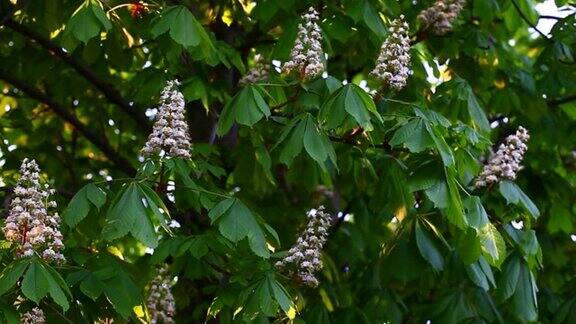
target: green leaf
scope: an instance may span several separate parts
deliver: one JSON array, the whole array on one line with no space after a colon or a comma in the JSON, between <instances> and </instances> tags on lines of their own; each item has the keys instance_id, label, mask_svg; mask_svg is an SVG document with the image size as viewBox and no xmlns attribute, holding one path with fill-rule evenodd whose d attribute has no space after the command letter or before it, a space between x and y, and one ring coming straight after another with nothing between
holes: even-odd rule
<instances>
[{"instance_id":1,"label":"green leaf","mask_svg":"<svg viewBox=\"0 0 576 324\"><path fill-rule=\"evenodd\" d=\"M476 284L480 287L487 291L489 290L491 286L495 287L495 281L492 270L491 270L490 266L483 257L480 257L478 261L467 266L466 270L470 279Z\"/></svg>"},{"instance_id":2,"label":"green leaf","mask_svg":"<svg viewBox=\"0 0 576 324\"><path fill-rule=\"evenodd\" d=\"M170 6L165 8L160 19L155 24L151 30L153 36L156 37L169 31L170 37L176 42L185 47L198 46L203 39L203 29L189 10L184 6L178 5L176 6Z\"/></svg>"},{"instance_id":3,"label":"green leaf","mask_svg":"<svg viewBox=\"0 0 576 324\"><path fill-rule=\"evenodd\" d=\"M8 304L1 302L0 303L0 321L2 321L2 323L11 324L20 324L22 323L20 317L20 315L13 305Z\"/></svg>"},{"instance_id":4,"label":"green leaf","mask_svg":"<svg viewBox=\"0 0 576 324\"><path fill-rule=\"evenodd\" d=\"M425 259L431 264L434 270L438 272L443 270L444 266L444 259L438 249L435 242L431 239L426 231L422 229L419 221L416 221L415 230L416 242L421 255Z\"/></svg>"},{"instance_id":5,"label":"green leaf","mask_svg":"<svg viewBox=\"0 0 576 324\"><path fill-rule=\"evenodd\" d=\"M299 118L294 121L298 124L292 124L287 126L280 138L277 144L284 142L284 145L282 149L279 157L280 161L288 166L292 163L293 159L300 154L304 146L303 140L306 130L306 121ZM285 141L282 140L287 137Z\"/></svg>"},{"instance_id":6,"label":"green leaf","mask_svg":"<svg viewBox=\"0 0 576 324\"><path fill-rule=\"evenodd\" d=\"M500 183L499 189L502 195L506 200L510 205L510 203L518 205L524 207L534 218L538 218L540 216L540 212L536 206L526 194L512 181L505 180Z\"/></svg>"},{"instance_id":7,"label":"green leaf","mask_svg":"<svg viewBox=\"0 0 576 324\"><path fill-rule=\"evenodd\" d=\"M77 39L87 44L89 40L98 35L102 31L111 29L112 26L101 6L98 2L91 0L87 0L80 6L69 20L65 28L65 33L72 35Z\"/></svg>"},{"instance_id":8,"label":"green leaf","mask_svg":"<svg viewBox=\"0 0 576 324\"><path fill-rule=\"evenodd\" d=\"M467 220L470 225L476 229L479 230L485 226L489 222L488 215L483 206L480 197L474 196L468 196L463 202L466 212Z\"/></svg>"},{"instance_id":9,"label":"green leaf","mask_svg":"<svg viewBox=\"0 0 576 324\"><path fill-rule=\"evenodd\" d=\"M154 248L158 245L158 239L153 224L149 217L147 209L143 201L146 199L137 183L130 183L119 193L117 198L108 211L107 218L102 233L104 240L111 241L117 239L131 233L137 239L147 246Z\"/></svg>"},{"instance_id":10,"label":"green leaf","mask_svg":"<svg viewBox=\"0 0 576 324\"><path fill-rule=\"evenodd\" d=\"M217 134L221 136L227 133L232 126L234 122L251 127L264 117L268 118L271 114L268 106L255 86L250 85L244 88L232 98L224 108L218 123Z\"/></svg>"},{"instance_id":11,"label":"green leaf","mask_svg":"<svg viewBox=\"0 0 576 324\"><path fill-rule=\"evenodd\" d=\"M147 203L148 207L146 208L147 214L151 217L163 227L166 231L170 233L172 231L169 227L170 216L169 211L162 200L155 191L146 185L140 182L139 187L143 196Z\"/></svg>"},{"instance_id":12,"label":"green leaf","mask_svg":"<svg viewBox=\"0 0 576 324\"><path fill-rule=\"evenodd\" d=\"M104 288L103 284L93 274L89 273L84 280L80 283L80 290L87 296L93 300L96 301L103 292Z\"/></svg>"},{"instance_id":13,"label":"green leaf","mask_svg":"<svg viewBox=\"0 0 576 324\"><path fill-rule=\"evenodd\" d=\"M389 142L390 145L394 147L403 144L413 153L417 153L421 152L427 148L431 147L434 143L426 128L425 123L422 119L416 117L398 129L394 134L392 138Z\"/></svg>"},{"instance_id":14,"label":"green leaf","mask_svg":"<svg viewBox=\"0 0 576 324\"><path fill-rule=\"evenodd\" d=\"M48 293L56 303L61 306L64 312L68 310L70 305L69 304L67 297L65 293L62 289L61 284L63 283L67 290L67 288L64 281L56 271L50 272L44 267L50 267L48 266L41 265L45 278L47 278L49 287ZM54 273L60 278L58 279L54 278L52 273Z\"/></svg>"},{"instance_id":15,"label":"green leaf","mask_svg":"<svg viewBox=\"0 0 576 324\"><path fill-rule=\"evenodd\" d=\"M41 264L37 261L32 261L26 272L23 277L21 289L24 296L33 301L37 304L39 304L40 300L47 295L50 289L50 284L49 279L47 276L47 272L43 269Z\"/></svg>"},{"instance_id":16,"label":"green leaf","mask_svg":"<svg viewBox=\"0 0 576 324\"><path fill-rule=\"evenodd\" d=\"M31 261L28 260L19 260L11 264L2 270L0 277L0 296L4 295L8 291L15 285L22 275L27 268Z\"/></svg>"},{"instance_id":17,"label":"green leaf","mask_svg":"<svg viewBox=\"0 0 576 324\"><path fill-rule=\"evenodd\" d=\"M516 289L511 301L511 306L516 317L522 322L533 322L538 318L537 301L537 289L534 277L527 265L524 261L520 261L517 285Z\"/></svg>"},{"instance_id":18,"label":"green leaf","mask_svg":"<svg viewBox=\"0 0 576 324\"><path fill-rule=\"evenodd\" d=\"M272 291L274 298L278 303L282 309L287 315L292 320L295 315L295 308L291 298L289 294L283 286L277 281L273 277L269 281L270 287Z\"/></svg>"},{"instance_id":19,"label":"green leaf","mask_svg":"<svg viewBox=\"0 0 576 324\"><path fill-rule=\"evenodd\" d=\"M374 130L370 118L370 114L374 115L380 123L382 120L371 97L361 88L354 84L350 83L333 92L320 108L319 118L326 128L331 129L335 129L342 126L347 116L351 116L361 128L367 131Z\"/></svg>"},{"instance_id":20,"label":"green leaf","mask_svg":"<svg viewBox=\"0 0 576 324\"><path fill-rule=\"evenodd\" d=\"M450 169L446 169L446 176L448 191L449 203L446 212L447 217L450 222L460 228L464 228L468 226L467 220L465 216L464 209L460 194L459 189L454 171Z\"/></svg>"},{"instance_id":21,"label":"green leaf","mask_svg":"<svg viewBox=\"0 0 576 324\"><path fill-rule=\"evenodd\" d=\"M469 84L463 79L459 77L456 77L455 81L458 93L458 98L465 101L468 112L475 127L480 130L487 133L491 130L489 121L479 103L478 100Z\"/></svg>"},{"instance_id":22,"label":"green leaf","mask_svg":"<svg viewBox=\"0 0 576 324\"><path fill-rule=\"evenodd\" d=\"M218 227L221 234L232 242L237 242L247 237L250 248L255 254L265 258L269 257L269 253L264 233L249 209L237 198L228 198L220 203L215 207L216 211L212 211L209 214L213 224L218 221Z\"/></svg>"},{"instance_id":23,"label":"green leaf","mask_svg":"<svg viewBox=\"0 0 576 324\"><path fill-rule=\"evenodd\" d=\"M464 264L468 265L473 263L477 261L481 256L482 249L480 239L477 234L476 230L472 228L467 228L466 231L460 231L456 244L458 252Z\"/></svg>"},{"instance_id":24,"label":"green leaf","mask_svg":"<svg viewBox=\"0 0 576 324\"><path fill-rule=\"evenodd\" d=\"M86 195L88 199L98 210L105 204L106 200L106 193L101 188L97 186L92 183L91 183L86 186Z\"/></svg>"},{"instance_id":25,"label":"green leaf","mask_svg":"<svg viewBox=\"0 0 576 324\"><path fill-rule=\"evenodd\" d=\"M63 213L62 217L70 227L74 227L88 215L90 208L90 202L87 197L87 185L77 192L71 200L67 208Z\"/></svg>"},{"instance_id":26,"label":"green leaf","mask_svg":"<svg viewBox=\"0 0 576 324\"><path fill-rule=\"evenodd\" d=\"M506 247L504 239L493 224L489 223L480 230L478 232L482 246L482 251L484 256L488 261L492 265L499 268L506 256Z\"/></svg>"},{"instance_id":27,"label":"green leaf","mask_svg":"<svg viewBox=\"0 0 576 324\"><path fill-rule=\"evenodd\" d=\"M306 151L314 160L321 164L326 160L328 154L324 148L324 144L320 136L320 132L310 116L304 119L305 124L306 122L303 144Z\"/></svg>"},{"instance_id":28,"label":"green leaf","mask_svg":"<svg viewBox=\"0 0 576 324\"><path fill-rule=\"evenodd\" d=\"M127 318L132 314L134 306L138 305L142 297L138 288L131 279L124 271L120 270L121 271L116 271L116 275L106 279L101 279L104 284L104 292L107 297L115 309L122 317Z\"/></svg>"},{"instance_id":29,"label":"green leaf","mask_svg":"<svg viewBox=\"0 0 576 324\"><path fill-rule=\"evenodd\" d=\"M444 138L437 127L429 124L425 122L426 128L428 133L432 139L440 155L445 166L448 167L453 166L455 163L454 157L452 151L446 142Z\"/></svg>"}]
</instances>

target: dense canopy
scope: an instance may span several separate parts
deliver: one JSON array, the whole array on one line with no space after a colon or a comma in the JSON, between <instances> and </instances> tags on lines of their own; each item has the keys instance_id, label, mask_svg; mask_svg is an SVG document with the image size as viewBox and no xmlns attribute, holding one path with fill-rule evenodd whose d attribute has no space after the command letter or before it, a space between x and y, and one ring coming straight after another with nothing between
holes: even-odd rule
<instances>
[{"instance_id":1,"label":"dense canopy","mask_svg":"<svg viewBox=\"0 0 576 324\"><path fill-rule=\"evenodd\" d=\"M0 2L0 199L4 199L0 228L0 322L21 323L199 323L203 322L392 323L526 322L563 323L576 321L576 228L576 58L576 4L568 0L396 0L236 0L130 1L124 0L13 0ZM557 8L555 16L538 12L539 7Z\"/></svg>"}]
</instances>

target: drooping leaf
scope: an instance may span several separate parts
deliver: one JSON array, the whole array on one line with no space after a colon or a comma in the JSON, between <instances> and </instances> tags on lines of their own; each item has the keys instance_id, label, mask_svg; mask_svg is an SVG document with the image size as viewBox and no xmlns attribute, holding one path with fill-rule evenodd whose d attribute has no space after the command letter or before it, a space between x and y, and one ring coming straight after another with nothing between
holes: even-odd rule
<instances>
[{"instance_id":1,"label":"drooping leaf","mask_svg":"<svg viewBox=\"0 0 576 324\"><path fill-rule=\"evenodd\" d=\"M247 238L250 247L255 254L265 258L269 257L269 253L264 233L260 226L254 217L252 213L241 201L236 198L229 198L219 203L209 214L213 224L218 222L218 227L221 234L232 242L237 242L245 238Z\"/></svg>"},{"instance_id":2,"label":"drooping leaf","mask_svg":"<svg viewBox=\"0 0 576 324\"><path fill-rule=\"evenodd\" d=\"M178 5L176 6L170 6L165 8L160 19L156 22L151 31L154 37L157 37L162 34L169 32L170 37L176 42L186 47L193 46L198 46L203 39L204 38L202 34L205 32L190 11L184 6Z\"/></svg>"},{"instance_id":3,"label":"drooping leaf","mask_svg":"<svg viewBox=\"0 0 576 324\"><path fill-rule=\"evenodd\" d=\"M537 207L527 195L512 181L505 180L500 183L500 192L507 202L521 206L525 208L533 217L537 218L540 216L540 212Z\"/></svg>"},{"instance_id":4,"label":"drooping leaf","mask_svg":"<svg viewBox=\"0 0 576 324\"><path fill-rule=\"evenodd\" d=\"M107 218L102 233L104 239L111 241L124 236L130 233L137 239L146 245L153 248L157 246L158 240L153 223L150 218L147 209L151 207L145 205L147 199L143 194L138 184L133 182L125 186L111 206L107 214Z\"/></svg>"},{"instance_id":5,"label":"drooping leaf","mask_svg":"<svg viewBox=\"0 0 576 324\"><path fill-rule=\"evenodd\" d=\"M91 39L96 36L102 31L106 31L112 28L112 25L103 10L99 2L92 0L86 0L76 11L69 20L66 26L65 33L72 35L79 40L86 44Z\"/></svg>"},{"instance_id":6,"label":"drooping leaf","mask_svg":"<svg viewBox=\"0 0 576 324\"><path fill-rule=\"evenodd\" d=\"M218 123L217 133L221 136L227 133L235 122L251 127L264 117L267 118L271 115L270 109L255 86L250 85L243 89L233 97L224 108Z\"/></svg>"},{"instance_id":7,"label":"drooping leaf","mask_svg":"<svg viewBox=\"0 0 576 324\"><path fill-rule=\"evenodd\" d=\"M417 221L415 225L415 230L416 242L419 250L422 257L428 261L437 272L442 271L444 267L444 259L438 249L435 242L431 238L428 233L424 230L418 221Z\"/></svg>"}]
</instances>

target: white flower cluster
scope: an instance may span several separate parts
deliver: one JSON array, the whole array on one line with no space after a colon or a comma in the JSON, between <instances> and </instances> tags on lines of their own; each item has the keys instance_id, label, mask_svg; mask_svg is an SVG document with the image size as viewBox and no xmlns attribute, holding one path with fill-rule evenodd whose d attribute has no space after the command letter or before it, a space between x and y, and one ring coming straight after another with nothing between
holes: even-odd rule
<instances>
[{"instance_id":1,"label":"white flower cluster","mask_svg":"<svg viewBox=\"0 0 576 324\"><path fill-rule=\"evenodd\" d=\"M270 65L266 63L262 55L257 53L254 58L254 67L248 71L246 75L240 79L239 84L242 86L250 84L256 83L267 80L269 76Z\"/></svg>"},{"instance_id":2,"label":"white flower cluster","mask_svg":"<svg viewBox=\"0 0 576 324\"><path fill-rule=\"evenodd\" d=\"M413 72L410 68L410 62L411 58L410 51L410 41L408 33L409 27L405 21L403 14L399 18L394 20L389 30L390 34L381 46L381 50L374 69L370 74L381 80L386 85L396 90L402 89L406 84L407 79Z\"/></svg>"},{"instance_id":3,"label":"white flower cluster","mask_svg":"<svg viewBox=\"0 0 576 324\"><path fill-rule=\"evenodd\" d=\"M520 164L527 149L526 143L530 137L527 130L520 126L515 133L506 138L505 143L501 143L496 153L491 155L487 163L484 167L481 173L476 180L475 187L482 187L499 182L503 179L515 180L517 173L521 168Z\"/></svg>"},{"instance_id":4,"label":"white flower cluster","mask_svg":"<svg viewBox=\"0 0 576 324\"><path fill-rule=\"evenodd\" d=\"M434 33L438 35L443 35L452 30L452 24L463 8L465 4L465 0L437 0L432 6L424 10L418 15L418 19L422 22L425 27L430 29Z\"/></svg>"},{"instance_id":5,"label":"white flower cluster","mask_svg":"<svg viewBox=\"0 0 576 324\"><path fill-rule=\"evenodd\" d=\"M315 288L319 283L314 273L322 269L323 265L321 259L321 252L328 236L328 230L332 224L331 216L325 212L324 207L321 206L317 209L311 209L307 214L309 221L305 230L297 240L296 244L288 251L288 255L275 264L278 269L282 270L286 269L289 264L293 264L297 269L295 270L297 278L307 285ZM294 271L288 270L290 276L294 275Z\"/></svg>"},{"instance_id":6,"label":"white flower cluster","mask_svg":"<svg viewBox=\"0 0 576 324\"><path fill-rule=\"evenodd\" d=\"M44 260L64 263L65 259L61 252L64 246L62 241L63 237L59 230L60 218L58 213L49 214L48 209L56 207L56 202L49 199L54 190L49 190L48 185L43 188L39 181L39 168L35 160L24 159L20 171L20 177L14 190L15 197L11 200L9 213L3 231L6 239L16 244L18 248L17 253L19 257L32 257L36 251Z\"/></svg>"},{"instance_id":7,"label":"white flower cluster","mask_svg":"<svg viewBox=\"0 0 576 324\"><path fill-rule=\"evenodd\" d=\"M43 324L47 321L45 321L45 317L43 312L40 308L36 307L22 315L20 320L21 324Z\"/></svg>"},{"instance_id":8,"label":"white flower cluster","mask_svg":"<svg viewBox=\"0 0 576 324\"><path fill-rule=\"evenodd\" d=\"M174 298L171 291L172 282L172 278L168 275L168 271L167 267L161 267L158 271L150 286L147 301L147 307L150 313L151 321L152 324L161 323L168 324L175 323L174 319L175 311L176 311Z\"/></svg>"},{"instance_id":9,"label":"white flower cluster","mask_svg":"<svg viewBox=\"0 0 576 324\"><path fill-rule=\"evenodd\" d=\"M322 74L325 69L323 61L324 52L321 45L322 41L321 29L318 24L319 14L313 7L310 7L307 13L302 15L303 22L298 25L298 33L297 38L291 53L291 59L283 65L283 71L287 73L297 70L302 78L311 78Z\"/></svg>"},{"instance_id":10,"label":"white flower cluster","mask_svg":"<svg viewBox=\"0 0 576 324\"><path fill-rule=\"evenodd\" d=\"M154 154L165 154L171 157L175 157L190 158L190 148L191 146L187 123L185 119L185 103L183 95L176 87L180 84L177 80L168 81L161 94L161 102L153 129L141 152L143 156L151 156Z\"/></svg>"}]
</instances>

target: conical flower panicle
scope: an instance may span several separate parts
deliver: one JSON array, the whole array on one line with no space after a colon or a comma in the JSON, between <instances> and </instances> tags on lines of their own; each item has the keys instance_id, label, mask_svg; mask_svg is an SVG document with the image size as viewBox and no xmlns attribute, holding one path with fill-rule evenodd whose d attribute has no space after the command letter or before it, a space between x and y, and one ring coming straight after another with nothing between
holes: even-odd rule
<instances>
[{"instance_id":1,"label":"conical flower panicle","mask_svg":"<svg viewBox=\"0 0 576 324\"><path fill-rule=\"evenodd\" d=\"M382 81L385 85L390 87L395 90L400 90L405 86L408 78L412 73L410 66L411 56L410 52L409 25L405 22L403 14L399 18L394 20L390 28L390 33L388 37L381 46L381 50L374 69L371 74Z\"/></svg>"},{"instance_id":2,"label":"conical flower panicle","mask_svg":"<svg viewBox=\"0 0 576 324\"><path fill-rule=\"evenodd\" d=\"M517 173L522 168L521 165L524 155L527 150L527 146L526 144L530 137L528 131L524 128L520 126L517 130L515 134L510 135L506 138L505 142L500 145L496 153L491 155L488 162L484 167L481 173L475 181L475 187L482 187L499 182L504 179L512 180L516 179Z\"/></svg>"},{"instance_id":3,"label":"conical flower panicle","mask_svg":"<svg viewBox=\"0 0 576 324\"><path fill-rule=\"evenodd\" d=\"M314 272L321 270L323 266L321 259L321 252L328 236L328 231L332 224L331 216L325 212L324 207L321 206L317 209L311 209L307 214L309 221L306 228L297 240L296 244L288 251L288 255L274 265L280 270L287 270L290 276L295 276L305 284L312 287L316 287L319 283ZM291 264L295 270L286 268Z\"/></svg>"},{"instance_id":4,"label":"conical flower panicle","mask_svg":"<svg viewBox=\"0 0 576 324\"><path fill-rule=\"evenodd\" d=\"M36 307L22 315L20 320L22 324L43 324L46 322L45 317L43 312L40 308Z\"/></svg>"},{"instance_id":5,"label":"conical flower panicle","mask_svg":"<svg viewBox=\"0 0 576 324\"><path fill-rule=\"evenodd\" d=\"M302 21L298 26L298 34L293 48L291 52L290 60L284 64L283 69L284 73L289 73L297 70L302 78L310 78L315 77L323 73L325 69L323 61L324 53L322 47L322 39L321 30L318 24L319 14L313 7L310 7L307 13L302 15Z\"/></svg>"},{"instance_id":6,"label":"conical flower panicle","mask_svg":"<svg viewBox=\"0 0 576 324\"><path fill-rule=\"evenodd\" d=\"M270 65L266 63L262 55L256 54L254 58L254 67L248 71L248 73L240 79L239 84L242 86L250 84L256 83L267 80L269 77Z\"/></svg>"},{"instance_id":7,"label":"conical flower panicle","mask_svg":"<svg viewBox=\"0 0 576 324\"><path fill-rule=\"evenodd\" d=\"M152 132L149 136L147 141L141 151L142 156L150 157L155 154L164 154L170 157L175 157L190 158L190 152L191 145L187 123L185 119L185 103L183 95L176 87L180 84L176 79L168 82L161 94L161 104L158 111Z\"/></svg>"},{"instance_id":8,"label":"conical flower panicle","mask_svg":"<svg viewBox=\"0 0 576 324\"><path fill-rule=\"evenodd\" d=\"M146 305L149 311L152 324L161 323L168 324L175 323L174 318L176 309L175 304L175 300L171 290L172 284L172 278L169 276L167 267L166 266L159 269L150 286Z\"/></svg>"},{"instance_id":9,"label":"conical flower panicle","mask_svg":"<svg viewBox=\"0 0 576 324\"><path fill-rule=\"evenodd\" d=\"M14 197L11 202L8 216L3 230L5 239L17 245L17 256L22 257L31 257L35 252L46 261L62 262L66 260L60 251L64 248L62 235L59 230L60 220L58 213L49 213L47 209L56 207L56 202L50 200L50 196L55 190L49 190L48 185L42 187L39 180L39 168L35 160L23 159L20 171L20 177L14 190Z\"/></svg>"},{"instance_id":10,"label":"conical flower panicle","mask_svg":"<svg viewBox=\"0 0 576 324\"><path fill-rule=\"evenodd\" d=\"M425 27L430 29L434 34L443 35L451 31L453 27L452 24L463 8L465 4L465 0L437 0L434 5L424 10L418 15L418 19L422 22Z\"/></svg>"}]
</instances>

